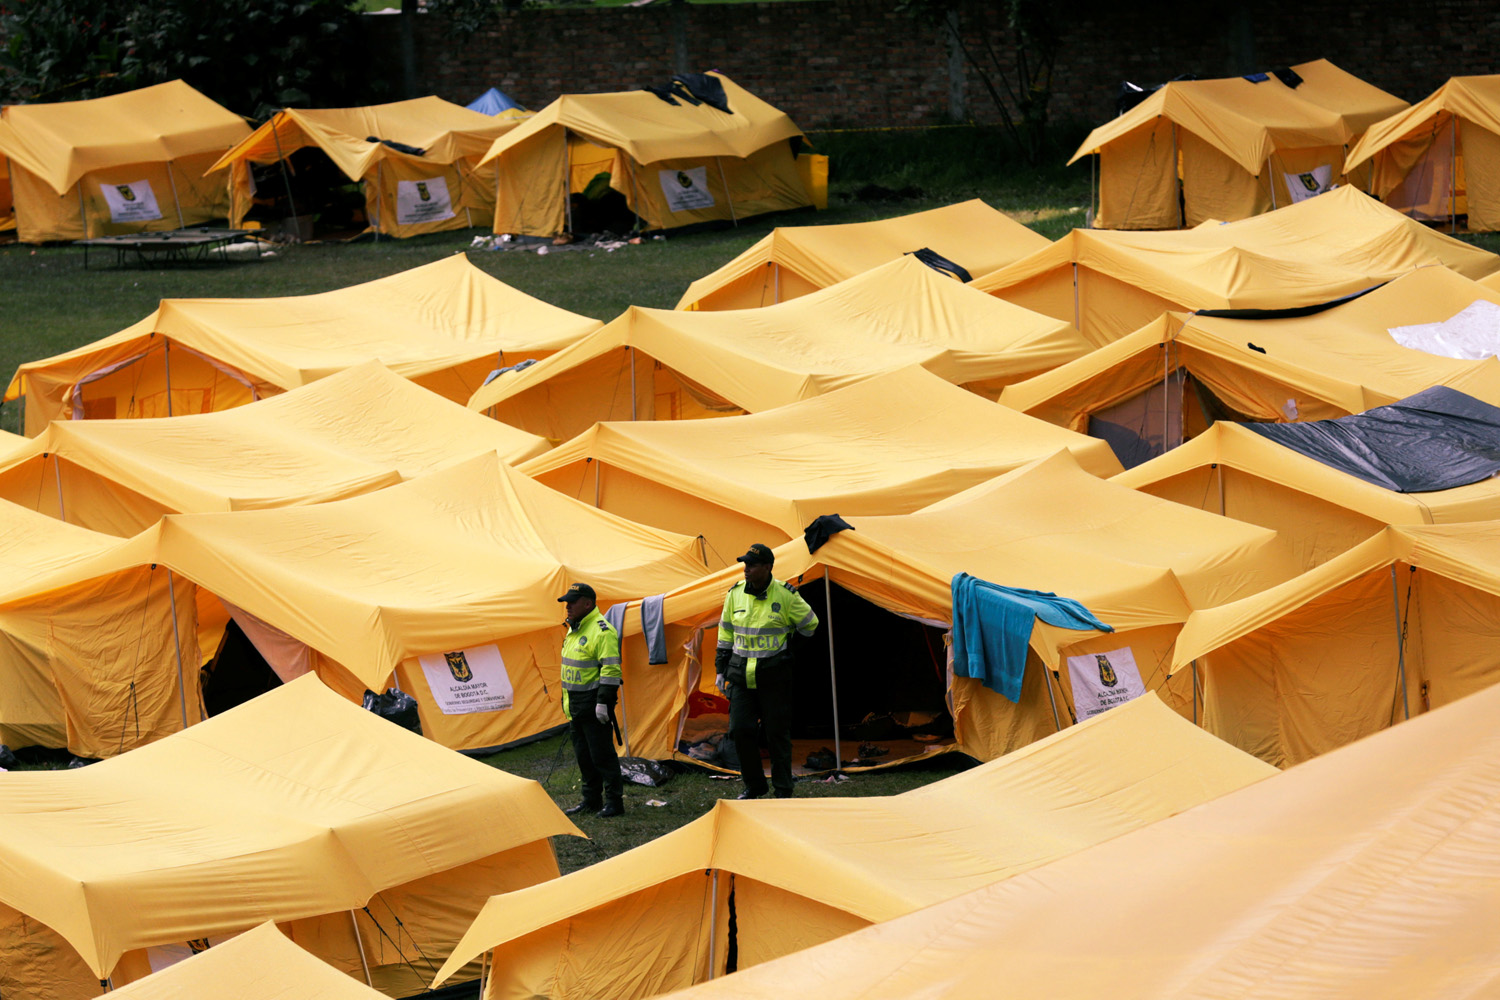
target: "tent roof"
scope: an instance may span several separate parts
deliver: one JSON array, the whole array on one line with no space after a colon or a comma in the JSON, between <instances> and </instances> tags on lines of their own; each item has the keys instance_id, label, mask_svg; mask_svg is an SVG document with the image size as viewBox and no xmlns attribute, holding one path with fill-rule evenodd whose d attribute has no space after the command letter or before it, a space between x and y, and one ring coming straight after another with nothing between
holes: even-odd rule
<instances>
[{"instance_id":1,"label":"tent roof","mask_svg":"<svg viewBox=\"0 0 1500 1000\"><path fill-rule=\"evenodd\" d=\"M929 248L964 267L976 278L1049 245L1046 238L977 199L943 207L877 221L844 224L777 227L738 257L691 284L675 308L686 309L715 290L773 261L820 287L832 285L923 248Z\"/></svg>"},{"instance_id":2,"label":"tent roof","mask_svg":"<svg viewBox=\"0 0 1500 1000\"><path fill-rule=\"evenodd\" d=\"M1401 494L1361 480L1317 460L1290 450L1240 424L1219 421L1198 437L1113 478L1113 482L1139 490L1195 469L1221 464L1357 512L1387 524L1454 523L1500 517L1500 480L1493 479L1439 492Z\"/></svg>"},{"instance_id":3,"label":"tent roof","mask_svg":"<svg viewBox=\"0 0 1500 1000\"><path fill-rule=\"evenodd\" d=\"M644 90L596 94L564 94L533 116L530 120L494 141L481 163L490 161L548 129L563 128L599 146L622 149L635 163L646 164L668 159L724 156L745 158L775 142L803 134L789 117L721 74L712 73L723 85L730 113L722 112L704 103L694 106L682 101L672 104Z\"/></svg>"},{"instance_id":4,"label":"tent roof","mask_svg":"<svg viewBox=\"0 0 1500 1000\"><path fill-rule=\"evenodd\" d=\"M682 998L912 998L931 1000L988 995L1000 981L1011 998L1053 998L1211 996L1225 1000L1272 996L1292 1000L1354 995L1373 1000L1433 1000L1488 992L1500 955L1492 928L1500 903L1489 833L1500 820L1500 737L1492 723L1500 706L1500 688L1491 688L1218 799L1015 878L778 960L673 995Z\"/></svg>"},{"instance_id":5,"label":"tent roof","mask_svg":"<svg viewBox=\"0 0 1500 1000\"><path fill-rule=\"evenodd\" d=\"M1323 564L1260 593L1192 613L1179 636L1173 655L1174 669L1290 613L1313 600L1366 573L1400 561L1500 596L1500 520L1454 524L1393 526Z\"/></svg>"},{"instance_id":6,"label":"tent roof","mask_svg":"<svg viewBox=\"0 0 1500 1000\"><path fill-rule=\"evenodd\" d=\"M466 106L470 110L476 111L488 115L494 115L507 110L520 109L519 105L505 93L494 87L490 88Z\"/></svg>"},{"instance_id":7,"label":"tent roof","mask_svg":"<svg viewBox=\"0 0 1500 1000\"><path fill-rule=\"evenodd\" d=\"M80 561L96 557L106 558L126 545L122 539L66 523L6 501L0 501L0 564L6 567L5 580L0 593L0 600L4 600L6 592L25 589L32 582L66 570Z\"/></svg>"},{"instance_id":8,"label":"tent roof","mask_svg":"<svg viewBox=\"0 0 1500 1000\"><path fill-rule=\"evenodd\" d=\"M1416 104L1373 125L1349 152L1346 161L1347 168L1352 168L1372 158L1385 148L1417 133L1435 132L1451 117L1456 117L1493 132L1500 132L1500 75L1452 77L1436 91Z\"/></svg>"},{"instance_id":9,"label":"tent roof","mask_svg":"<svg viewBox=\"0 0 1500 1000\"><path fill-rule=\"evenodd\" d=\"M117 95L88 100L47 104L5 106L0 113L0 155L9 157L52 187L61 196L87 173L114 166L174 160L181 157L224 150L250 133L245 121L179 79Z\"/></svg>"},{"instance_id":10,"label":"tent roof","mask_svg":"<svg viewBox=\"0 0 1500 1000\"><path fill-rule=\"evenodd\" d=\"M593 584L602 604L659 593L701 576L704 569L696 539L641 526L590 507L530 480L490 453L376 492L323 504L242 512L170 515L107 557L79 561L70 570L33 583L27 593L40 593L144 563L160 563L337 661L372 690L382 684L401 660L555 626L559 619L555 597L578 579Z\"/></svg>"},{"instance_id":11,"label":"tent roof","mask_svg":"<svg viewBox=\"0 0 1500 1000\"><path fill-rule=\"evenodd\" d=\"M950 384L922 369L911 368L876 376L834 392L760 413L707 420L606 422L520 467L533 477L587 461L602 462L776 526L794 536L820 514L899 513L915 509L1060 450L1074 451L1083 467L1096 475L1112 475L1119 466L1106 443L1032 419Z\"/></svg>"},{"instance_id":12,"label":"tent roof","mask_svg":"<svg viewBox=\"0 0 1500 1000\"><path fill-rule=\"evenodd\" d=\"M1500 268L1500 257L1420 224L1348 185L1265 214L1228 223L1206 222L1190 230L1154 232L1075 230L1051 246L973 282L974 288L1004 297L1006 288L1048 273L1087 267L1191 309L1284 308L1324 303L1362 290L1424 265L1439 264L1475 280Z\"/></svg>"},{"instance_id":13,"label":"tent roof","mask_svg":"<svg viewBox=\"0 0 1500 1000\"><path fill-rule=\"evenodd\" d=\"M1500 303L1500 290L1493 290L1442 267L1422 267L1353 300L1307 316L1243 319L1172 313L1084 357L1002 390L1003 403L1056 423L1071 425L1079 414L1106 407L1141 390L1140 379L1161 382L1160 344L1170 341L1182 360L1222 395L1257 392L1249 384L1239 385L1234 374L1238 369L1294 388L1307 397L1322 400L1350 414L1393 402L1435 385L1446 385L1500 405L1500 361L1490 358L1480 361L1456 360L1400 346L1389 332L1392 327L1445 320L1480 300ZM1149 373L1136 371L1143 359L1149 360ZM1281 400L1265 414L1277 413Z\"/></svg>"},{"instance_id":14,"label":"tent roof","mask_svg":"<svg viewBox=\"0 0 1500 1000\"><path fill-rule=\"evenodd\" d=\"M380 719L305 676L215 718L85 769L11 773L0 786L0 811L7 833L0 847L0 900L61 933L102 979L130 949L245 929L268 919L289 920L363 906L374 893L553 835L578 833L538 784L468 759Z\"/></svg>"},{"instance_id":15,"label":"tent roof","mask_svg":"<svg viewBox=\"0 0 1500 1000\"><path fill-rule=\"evenodd\" d=\"M287 390L375 358L402 377L414 378L488 356L510 355L519 360L532 352L557 350L599 328L600 322L540 301L488 275L459 254L384 278L312 295L255 299L165 299L153 314L125 330L69 352L20 366L5 398L21 396L23 375L35 386L64 392L86 375L112 363L139 355L156 334Z\"/></svg>"},{"instance_id":16,"label":"tent roof","mask_svg":"<svg viewBox=\"0 0 1500 1000\"><path fill-rule=\"evenodd\" d=\"M176 513L240 510L325 501L375 490L487 452L512 462L540 455L549 447L545 440L485 418L412 383L372 360L292 391L227 411L147 420L56 421L20 455L0 459L0 469L52 453L151 498Z\"/></svg>"},{"instance_id":17,"label":"tent roof","mask_svg":"<svg viewBox=\"0 0 1500 1000\"><path fill-rule=\"evenodd\" d=\"M1087 353L1090 344L1067 323L979 293L907 256L830 287L781 304L750 310L688 312L634 307L592 336L521 372L506 374L477 391L468 405L481 410L559 377L609 378L629 365L619 353L627 346L641 351L747 411L758 412L817 395L883 372L917 364L952 383L983 382L1044 370Z\"/></svg>"},{"instance_id":18,"label":"tent roof","mask_svg":"<svg viewBox=\"0 0 1500 1000\"><path fill-rule=\"evenodd\" d=\"M733 872L876 922L1018 874L1155 821L1276 773L1275 769L1211 737L1162 704L1153 693L969 771L900 795L784 802L718 802L711 813L651 843L557 880L491 898L443 968L438 981L484 950L692 871L711 868Z\"/></svg>"},{"instance_id":19,"label":"tent roof","mask_svg":"<svg viewBox=\"0 0 1500 1000\"><path fill-rule=\"evenodd\" d=\"M1068 163L1095 152L1123 136L1164 117L1209 143L1253 175L1260 175L1273 150L1346 145L1373 123L1406 107L1407 103L1320 59L1291 67L1304 81L1294 90L1273 75L1258 84L1241 77L1168 82L1126 113L1092 131Z\"/></svg>"},{"instance_id":20,"label":"tent roof","mask_svg":"<svg viewBox=\"0 0 1500 1000\"><path fill-rule=\"evenodd\" d=\"M182 1000L185 996L201 1000L380 1000L384 995L295 945L268 921L154 974L111 991L122 1000Z\"/></svg>"},{"instance_id":21,"label":"tent roof","mask_svg":"<svg viewBox=\"0 0 1500 1000\"><path fill-rule=\"evenodd\" d=\"M525 117L521 115L492 116L431 96L374 106L337 109L284 109L228 150L208 171L216 171L242 160L263 164L275 162L308 145L321 149L349 179L357 181L374 171L379 162L389 159L418 163L451 164L463 158L479 158L496 138L515 128ZM398 142L424 150L422 157L402 152L371 138Z\"/></svg>"}]
</instances>

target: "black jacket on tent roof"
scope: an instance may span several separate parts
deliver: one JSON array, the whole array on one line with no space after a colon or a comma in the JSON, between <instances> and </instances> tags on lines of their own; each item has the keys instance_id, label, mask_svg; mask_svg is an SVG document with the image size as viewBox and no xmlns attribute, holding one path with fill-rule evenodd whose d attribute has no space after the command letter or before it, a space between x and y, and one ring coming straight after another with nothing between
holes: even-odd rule
<instances>
[{"instance_id":1,"label":"black jacket on tent roof","mask_svg":"<svg viewBox=\"0 0 1500 1000\"><path fill-rule=\"evenodd\" d=\"M1375 485L1401 493L1440 491L1482 481L1500 472L1500 409L1456 390L1442 386L1430 388L1398 402L1342 418L1289 424L1252 423L1241 425L1288 448Z\"/></svg>"}]
</instances>

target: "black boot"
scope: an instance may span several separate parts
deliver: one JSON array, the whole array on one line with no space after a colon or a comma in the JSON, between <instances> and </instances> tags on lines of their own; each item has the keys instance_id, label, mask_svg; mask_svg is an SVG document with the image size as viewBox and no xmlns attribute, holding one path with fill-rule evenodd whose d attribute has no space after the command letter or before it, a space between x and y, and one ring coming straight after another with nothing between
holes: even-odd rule
<instances>
[{"instance_id":1,"label":"black boot","mask_svg":"<svg viewBox=\"0 0 1500 1000\"><path fill-rule=\"evenodd\" d=\"M598 810L596 815L600 818L609 818L622 815L624 814L623 799L611 798L605 802L602 808Z\"/></svg>"},{"instance_id":2,"label":"black boot","mask_svg":"<svg viewBox=\"0 0 1500 1000\"><path fill-rule=\"evenodd\" d=\"M598 800L592 800L585 798L577 804L564 810L565 815L572 816L578 815L585 812L594 812L600 810L602 803Z\"/></svg>"}]
</instances>

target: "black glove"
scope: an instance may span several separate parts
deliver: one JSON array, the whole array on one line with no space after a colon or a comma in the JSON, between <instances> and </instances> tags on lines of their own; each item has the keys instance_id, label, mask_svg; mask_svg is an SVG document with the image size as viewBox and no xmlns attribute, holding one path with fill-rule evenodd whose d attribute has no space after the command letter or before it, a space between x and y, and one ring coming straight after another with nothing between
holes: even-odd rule
<instances>
[{"instance_id":1,"label":"black glove","mask_svg":"<svg viewBox=\"0 0 1500 1000\"><path fill-rule=\"evenodd\" d=\"M618 685L607 685L601 684L596 691L596 703L612 708L616 705L618 697Z\"/></svg>"},{"instance_id":2,"label":"black glove","mask_svg":"<svg viewBox=\"0 0 1500 1000\"><path fill-rule=\"evenodd\" d=\"M724 675L727 671L732 653L732 648L717 648L715 658L715 673L719 675Z\"/></svg>"}]
</instances>

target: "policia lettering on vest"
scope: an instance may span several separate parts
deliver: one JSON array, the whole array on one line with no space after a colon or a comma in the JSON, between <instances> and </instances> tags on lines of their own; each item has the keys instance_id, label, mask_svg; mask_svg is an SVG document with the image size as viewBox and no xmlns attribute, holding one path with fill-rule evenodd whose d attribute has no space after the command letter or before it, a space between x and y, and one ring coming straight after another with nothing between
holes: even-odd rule
<instances>
[{"instance_id":1,"label":"policia lettering on vest","mask_svg":"<svg viewBox=\"0 0 1500 1000\"><path fill-rule=\"evenodd\" d=\"M790 637L793 632L810 637L819 621L805 600L793 590L773 578L774 555L768 546L757 543L736 560L744 564L745 581L732 587L725 598L719 626L715 661L718 686L730 700L730 734L735 744L745 788L739 799L763 797L768 787L760 761L760 732L763 728L771 759L772 783L777 798L793 795L791 717L795 681Z\"/></svg>"},{"instance_id":2,"label":"policia lettering on vest","mask_svg":"<svg viewBox=\"0 0 1500 1000\"><path fill-rule=\"evenodd\" d=\"M561 662L562 706L570 722L570 734L581 775L582 797L579 804L564 810L569 816L591 810L603 819L623 814L623 780L612 736L619 728L613 715L622 681L619 635L597 609L595 592L589 584L575 583L557 600L565 605L568 629L562 645Z\"/></svg>"}]
</instances>

